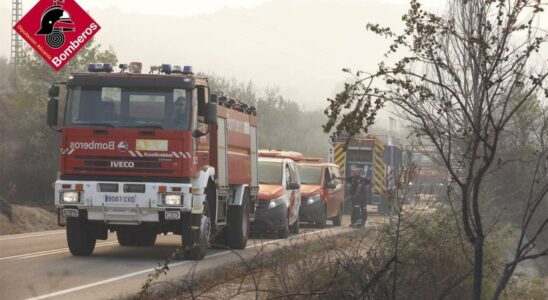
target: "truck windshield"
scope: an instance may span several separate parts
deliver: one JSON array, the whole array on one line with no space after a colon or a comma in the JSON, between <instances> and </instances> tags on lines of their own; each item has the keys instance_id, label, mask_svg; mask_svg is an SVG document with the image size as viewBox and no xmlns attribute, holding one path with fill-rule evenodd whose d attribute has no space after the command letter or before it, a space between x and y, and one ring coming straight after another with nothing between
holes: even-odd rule
<instances>
[{"instance_id":1,"label":"truck windshield","mask_svg":"<svg viewBox=\"0 0 548 300\"><path fill-rule=\"evenodd\" d=\"M70 88L65 120L66 127L91 126L98 126L124 128L156 128L174 130L189 130L190 126L192 100L192 91L183 89L157 90L130 88L106 87L77 87Z\"/></svg>"},{"instance_id":2,"label":"truck windshield","mask_svg":"<svg viewBox=\"0 0 548 300\"><path fill-rule=\"evenodd\" d=\"M275 162L259 161L259 166L258 170L259 174L259 184L274 184L278 185L282 184L282 162Z\"/></svg>"},{"instance_id":3,"label":"truck windshield","mask_svg":"<svg viewBox=\"0 0 548 300\"><path fill-rule=\"evenodd\" d=\"M299 169L301 184L310 185L320 185L321 181L321 167L319 166L313 166L299 165Z\"/></svg>"}]
</instances>

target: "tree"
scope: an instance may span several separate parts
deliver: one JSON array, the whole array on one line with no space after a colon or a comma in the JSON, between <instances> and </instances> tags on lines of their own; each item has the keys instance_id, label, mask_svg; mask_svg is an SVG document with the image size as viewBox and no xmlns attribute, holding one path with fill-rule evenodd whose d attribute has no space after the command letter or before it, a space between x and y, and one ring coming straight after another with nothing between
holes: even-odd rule
<instances>
[{"instance_id":1,"label":"tree","mask_svg":"<svg viewBox=\"0 0 548 300\"><path fill-rule=\"evenodd\" d=\"M3 74L9 74L6 86L0 94L0 135L3 143L0 147L0 193L5 192L10 183L15 184L17 193L15 197L21 202L29 202L35 204L52 204L51 197L52 193L51 184L54 180L58 165L59 134L48 128L45 121L48 88L52 83L65 81L70 73L85 70L88 64L95 62L116 63L117 59L113 50L102 50L100 45L92 41L85 46L75 57L58 72L54 71L48 64L31 49L26 49L16 72L11 71ZM0 69L8 70L6 62L0 62ZM6 78L1 78L0 82L4 85Z\"/></svg>"},{"instance_id":2,"label":"tree","mask_svg":"<svg viewBox=\"0 0 548 300\"><path fill-rule=\"evenodd\" d=\"M333 99L329 99L329 107L325 110L328 120L324 127L325 131L335 130L352 136L368 129L374 122L377 112L389 102L401 111L419 139L434 145L455 186L459 196L459 216L466 239L474 249L472 298L481 300L485 238L495 224L485 224L481 192L486 189L485 178L505 162L497 161L502 136L518 112L532 97L547 95L545 62L536 55L548 39L544 31L535 27L543 12L541 0L518 0L514 1L492 0L451 0L447 14L442 17L424 10L417 0L412 0L409 11L403 16L404 33L398 34L389 28L374 24L367 24L367 29L392 41L386 56L393 58L394 63L381 62L374 72L344 70L354 76L354 82L346 84L344 90ZM530 188L524 197L520 238L516 245L516 256L505 270L493 299L498 299L517 265L523 261L545 255L547 251L532 247L548 223L547 215L542 215L542 221L533 223L537 210L546 199L548 181L541 167L529 176ZM538 165L542 166L548 152L537 152Z\"/></svg>"},{"instance_id":3,"label":"tree","mask_svg":"<svg viewBox=\"0 0 548 300\"><path fill-rule=\"evenodd\" d=\"M312 111L305 111L294 101L283 97L278 88L270 88L260 91L250 82L243 84L234 79L230 80L209 73L208 77L211 91L215 93L221 93L257 107L259 148L292 150L301 152L307 156L312 156L325 158L328 150L327 135L321 130L321 126L326 119L320 110Z\"/></svg>"}]
</instances>

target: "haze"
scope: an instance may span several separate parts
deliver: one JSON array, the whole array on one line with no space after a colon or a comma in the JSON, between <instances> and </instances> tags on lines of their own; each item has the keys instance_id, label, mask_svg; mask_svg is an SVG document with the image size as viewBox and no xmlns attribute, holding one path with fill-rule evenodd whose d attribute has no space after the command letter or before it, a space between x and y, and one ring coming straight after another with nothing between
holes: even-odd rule
<instances>
[{"instance_id":1,"label":"haze","mask_svg":"<svg viewBox=\"0 0 548 300\"><path fill-rule=\"evenodd\" d=\"M355 0L240 0L224 1L218 0L202 1L192 0L182 1L168 0L158 2L127 0L108 1L104 0L82 0L77 1L102 27L96 39L105 47L111 46L116 52L121 62L142 61L146 66L164 63L193 65L195 71L213 73L245 82L252 81L260 88L269 87L280 87L282 94L309 109L325 108L325 99L334 95L346 78L340 69L347 67L354 69L366 67L373 68L381 58L386 48L383 40L365 31L366 22L379 22L392 26L399 26L401 16L408 6L408 1L402 0L361 1ZM0 7L0 38L7 42L0 43L0 56L9 57L10 11L12 1L2 0ZM24 1L23 15L38 1Z\"/></svg>"}]
</instances>

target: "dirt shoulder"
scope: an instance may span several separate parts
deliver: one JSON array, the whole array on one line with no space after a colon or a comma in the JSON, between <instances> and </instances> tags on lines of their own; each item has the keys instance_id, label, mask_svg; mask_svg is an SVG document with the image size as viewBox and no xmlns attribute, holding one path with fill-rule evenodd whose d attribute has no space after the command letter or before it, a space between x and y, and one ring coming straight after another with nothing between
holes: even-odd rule
<instances>
[{"instance_id":1,"label":"dirt shoulder","mask_svg":"<svg viewBox=\"0 0 548 300\"><path fill-rule=\"evenodd\" d=\"M42 208L8 204L4 201L0 201L1 208L0 209L0 235L14 234L50 230L59 229L55 214Z\"/></svg>"}]
</instances>

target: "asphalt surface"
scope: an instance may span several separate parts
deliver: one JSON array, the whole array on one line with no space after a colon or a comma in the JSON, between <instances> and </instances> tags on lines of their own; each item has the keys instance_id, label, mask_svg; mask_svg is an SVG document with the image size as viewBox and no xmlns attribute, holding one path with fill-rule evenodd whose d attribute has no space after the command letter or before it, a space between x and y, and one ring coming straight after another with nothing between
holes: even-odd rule
<instances>
[{"instance_id":1,"label":"asphalt surface","mask_svg":"<svg viewBox=\"0 0 548 300\"><path fill-rule=\"evenodd\" d=\"M154 247L122 247L118 245L115 234L109 234L109 239L105 241L98 241L93 255L89 257L72 257L67 247L64 229L45 232L27 234L0 236L0 299L101 299L116 298L137 292L155 267L171 255L180 244L180 236L175 235L159 236ZM351 230L348 226L349 218L345 216L343 226L335 227L329 224L324 230L303 225L299 235L292 235L289 239L283 240L256 237L249 240L247 249L238 251L239 255L249 256L256 252L258 248L270 245L274 246L305 238L314 238L320 235L335 234ZM221 265L238 260L237 256L229 251L220 249L209 249L205 259L197 264L199 269L212 269ZM161 280L173 279L188 275L195 262L181 260L171 261L169 275Z\"/></svg>"}]
</instances>

